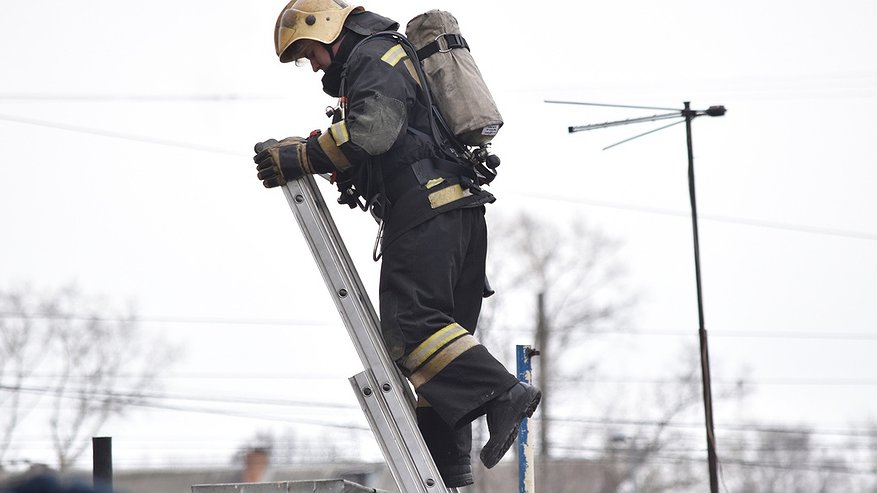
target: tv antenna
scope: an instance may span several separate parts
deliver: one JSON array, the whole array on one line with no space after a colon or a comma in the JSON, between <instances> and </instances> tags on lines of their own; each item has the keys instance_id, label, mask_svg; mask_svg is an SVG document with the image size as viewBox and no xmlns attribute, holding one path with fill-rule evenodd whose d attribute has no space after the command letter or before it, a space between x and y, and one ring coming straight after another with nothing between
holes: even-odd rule
<instances>
[{"instance_id":1,"label":"tv antenna","mask_svg":"<svg viewBox=\"0 0 877 493\"><path fill-rule=\"evenodd\" d=\"M686 135L688 159L688 180L692 219L697 302L698 309L700 353L706 428L706 434L711 493L718 493L717 458L712 406L711 385L707 332L705 328L702 295L698 228L695 187L693 149L691 127L692 120L699 116L722 116L727 112L724 106L711 106L705 110L692 110L688 101L684 102L684 109L564 101L546 100L545 103L581 105L662 111L670 112L648 116L594 124L568 127L569 133L592 130L624 125L676 119L677 121L628 138L603 148L605 150L644 136L684 122L686 127Z\"/></svg>"}]
</instances>

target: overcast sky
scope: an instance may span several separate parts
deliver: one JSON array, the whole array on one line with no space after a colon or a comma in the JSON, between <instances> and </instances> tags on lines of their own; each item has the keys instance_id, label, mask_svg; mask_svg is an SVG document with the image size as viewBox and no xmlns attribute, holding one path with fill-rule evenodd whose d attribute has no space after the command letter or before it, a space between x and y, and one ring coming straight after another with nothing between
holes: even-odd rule
<instances>
[{"instance_id":1,"label":"overcast sky","mask_svg":"<svg viewBox=\"0 0 877 493\"><path fill-rule=\"evenodd\" d=\"M642 333L623 344L641 349L610 377L633 380L666 377L661 363L698 340L684 126L679 125L605 151L601 148L661 125L654 124L569 134L567 126L653 115L659 111L548 104L545 99L680 108L688 100L696 110L724 104L728 115L693 122L705 309L715 381L728 383L743 373L756 390L740 408L715 410L717 426L748 421L850 430L860 429L877 415L874 353L877 348L877 261L875 115L877 111L877 3L862 1L683 1L551 2L548 10L535 3L382 1L366 6L404 23L419 12L438 7L455 13L507 123L493 143L503 162L490 215L526 210L562 225L579 216L620 241L629 284L644 295L629 329ZM0 32L0 287L52 290L75 281L82 291L137 306L146 333L184 345L186 353L164 382L168 394L331 403L344 408L234 406L237 418L169 410L141 410L101 431L116 438L120 467L162 464L169 456L188 463L218 463L256 430L287 430L289 417L365 427L346 380L361 368L280 190L265 190L254 177L251 148L256 141L306 133L328 125L322 110L335 102L320 92L319 74L276 61L272 39L274 21L284 1L5 1ZM333 210L367 285L377 287L377 265L369 260L375 225L368 216L339 207ZM31 425L7 458L23 458L48 440L40 425ZM303 426L300 433L326 433L325 427Z\"/></svg>"}]
</instances>

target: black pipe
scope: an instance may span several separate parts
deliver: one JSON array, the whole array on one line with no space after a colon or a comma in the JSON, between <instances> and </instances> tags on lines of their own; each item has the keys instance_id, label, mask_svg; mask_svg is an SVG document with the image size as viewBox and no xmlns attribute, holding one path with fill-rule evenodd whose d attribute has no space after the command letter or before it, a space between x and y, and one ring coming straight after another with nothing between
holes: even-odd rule
<instances>
[{"instance_id":1,"label":"black pipe","mask_svg":"<svg viewBox=\"0 0 877 493\"><path fill-rule=\"evenodd\" d=\"M113 482L112 445L112 437L92 437L93 453L93 483L95 487L105 488L111 491Z\"/></svg>"}]
</instances>

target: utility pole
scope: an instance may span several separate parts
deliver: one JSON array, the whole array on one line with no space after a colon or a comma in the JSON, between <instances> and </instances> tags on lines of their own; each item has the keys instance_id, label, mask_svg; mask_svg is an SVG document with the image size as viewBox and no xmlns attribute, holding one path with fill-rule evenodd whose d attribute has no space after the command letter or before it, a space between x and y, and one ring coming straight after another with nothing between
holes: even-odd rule
<instances>
[{"instance_id":1,"label":"utility pole","mask_svg":"<svg viewBox=\"0 0 877 493\"><path fill-rule=\"evenodd\" d=\"M629 141L664 129L683 122L685 123L688 160L688 183L693 231L694 257L699 327L698 332L702 378L702 385L705 417L710 493L719 493L716 443L714 429L708 344L707 333L705 329L701 279L698 230L691 123L694 118L700 116L723 116L726 112L726 108L719 105L710 107L706 110L692 110L688 101L684 102L684 109L663 108L563 101L545 101L549 103L572 104L595 106L672 111L668 113L603 123L568 127L569 133L605 128L615 126L667 120L677 120L672 123L643 133L608 146L604 150Z\"/></svg>"},{"instance_id":2,"label":"utility pole","mask_svg":"<svg viewBox=\"0 0 877 493\"><path fill-rule=\"evenodd\" d=\"M688 180L692 219L694 257L699 327L698 335L701 357L702 383L704 403L707 440L708 464L711 487L711 492L718 493L718 479L716 442L714 432L710 370L707 333L705 327L702 296L698 228L695 186L693 150L691 127L691 121L698 114L690 109L690 103L685 101L683 113L685 117L688 161ZM719 116L725 112L722 106ZM717 116L715 113L709 116ZM710 114L708 109L706 114Z\"/></svg>"},{"instance_id":3,"label":"utility pole","mask_svg":"<svg viewBox=\"0 0 877 493\"><path fill-rule=\"evenodd\" d=\"M540 404L542 417L540 431L540 459L547 460L550 454L549 433L549 427L550 421L547 403L550 393L547 378L550 354L548 347L548 333L549 329L545 320L544 303L544 292L540 292L537 296L537 309L536 346L539 351L540 357L538 361L539 367L539 372L537 378L539 387L543 393L542 399Z\"/></svg>"}]
</instances>

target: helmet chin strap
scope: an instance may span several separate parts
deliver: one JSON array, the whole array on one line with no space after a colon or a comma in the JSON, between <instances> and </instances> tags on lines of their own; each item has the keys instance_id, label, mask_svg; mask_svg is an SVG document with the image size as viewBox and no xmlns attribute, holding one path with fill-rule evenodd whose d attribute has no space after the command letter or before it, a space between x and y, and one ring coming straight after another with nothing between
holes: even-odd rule
<instances>
[{"instance_id":1,"label":"helmet chin strap","mask_svg":"<svg viewBox=\"0 0 877 493\"><path fill-rule=\"evenodd\" d=\"M322 43L323 48L327 51L330 61L330 62L334 62L335 58L335 56L333 52L332 45Z\"/></svg>"},{"instance_id":2,"label":"helmet chin strap","mask_svg":"<svg viewBox=\"0 0 877 493\"><path fill-rule=\"evenodd\" d=\"M331 63L335 61L336 50L334 49L335 45L341 46L340 45L345 37L346 33L342 32L340 36L336 40L329 44L322 43L322 46L327 50L329 57Z\"/></svg>"}]
</instances>

